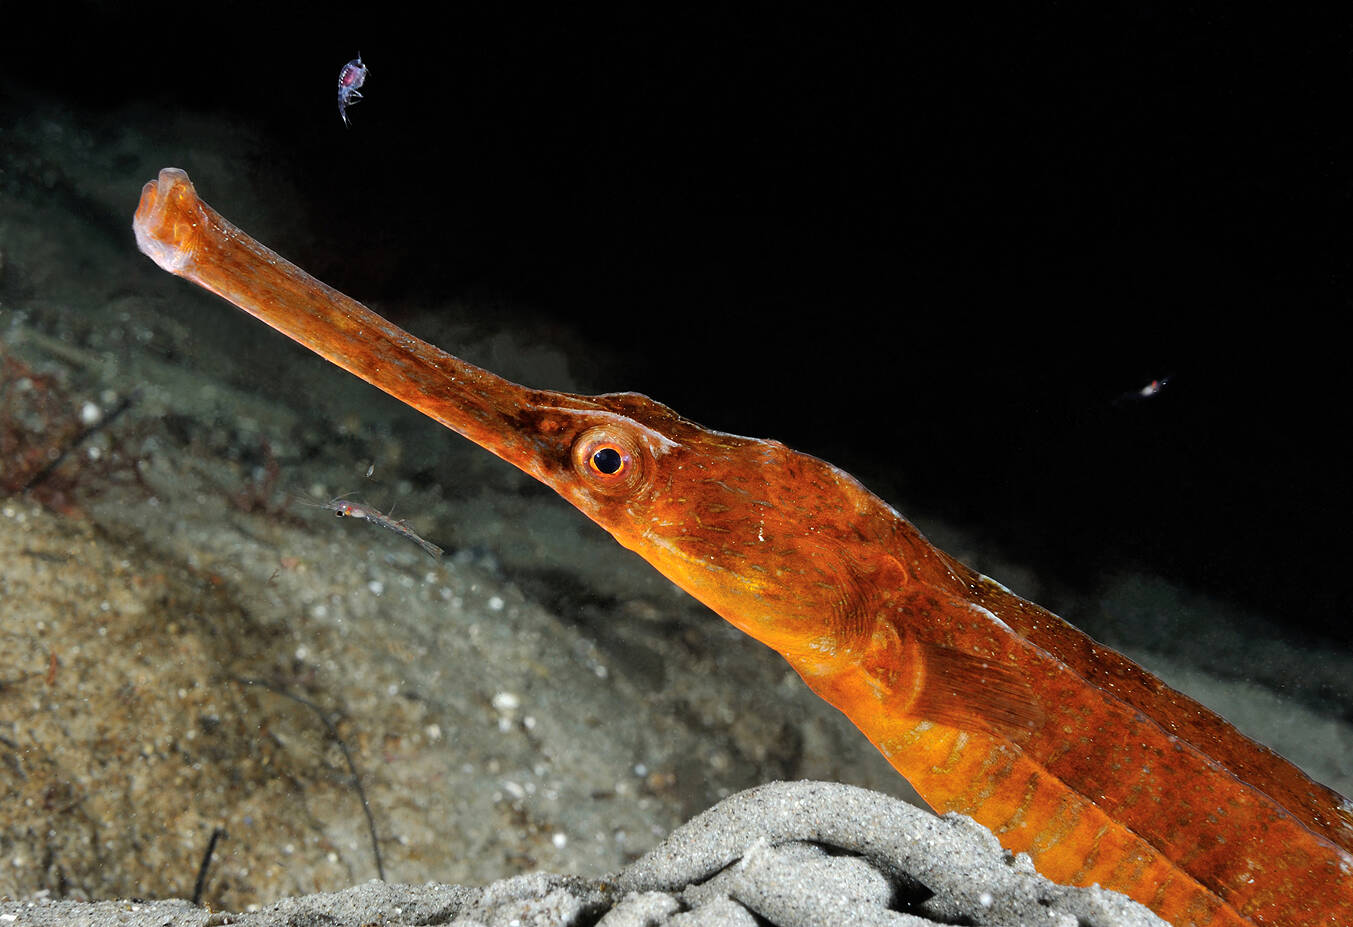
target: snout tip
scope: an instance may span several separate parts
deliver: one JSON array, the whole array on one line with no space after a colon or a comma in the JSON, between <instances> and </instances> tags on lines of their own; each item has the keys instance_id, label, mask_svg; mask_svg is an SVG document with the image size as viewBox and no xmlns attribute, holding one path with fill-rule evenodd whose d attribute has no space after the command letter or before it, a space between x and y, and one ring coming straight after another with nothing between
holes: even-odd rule
<instances>
[{"instance_id":1,"label":"snout tip","mask_svg":"<svg viewBox=\"0 0 1353 927\"><path fill-rule=\"evenodd\" d=\"M139 204L134 217L133 228L139 249L169 273L180 274L191 260L198 227L203 218L202 205L186 172L178 168L166 167L160 171L158 177L144 185Z\"/></svg>"}]
</instances>

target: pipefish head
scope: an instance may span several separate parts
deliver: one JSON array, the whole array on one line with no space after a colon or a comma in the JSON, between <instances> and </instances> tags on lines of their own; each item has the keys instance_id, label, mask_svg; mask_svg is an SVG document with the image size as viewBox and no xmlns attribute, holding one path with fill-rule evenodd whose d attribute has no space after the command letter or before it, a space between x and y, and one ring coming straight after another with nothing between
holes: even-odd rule
<instances>
[{"instance_id":1,"label":"pipefish head","mask_svg":"<svg viewBox=\"0 0 1353 927\"><path fill-rule=\"evenodd\" d=\"M862 555L887 540L886 550L907 550L906 538L897 538L897 515L847 473L815 457L794 451L776 441L749 438L706 429L640 393L616 393L593 397L537 393L504 421L502 444L489 448L545 483L676 583L739 627L781 652L831 650L848 645L870 610L881 571L903 569L895 558Z\"/></svg>"}]
</instances>

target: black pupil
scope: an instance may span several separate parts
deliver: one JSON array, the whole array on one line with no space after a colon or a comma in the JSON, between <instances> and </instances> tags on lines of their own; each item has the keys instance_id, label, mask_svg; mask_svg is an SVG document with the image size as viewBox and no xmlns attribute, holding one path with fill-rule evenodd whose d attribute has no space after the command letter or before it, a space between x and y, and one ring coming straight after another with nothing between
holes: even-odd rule
<instances>
[{"instance_id":1,"label":"black pupil","mask_svg":"<svg viewBox=\"0 0 1353 927\"><path fill-rule=\"evenodd\" d=\"M604 447L595 451L592 457L592 463L599 472L610 475L616 473L621 467L624 461L621 455L616 449L609 447Z\"/></svg>"}]
</instances>

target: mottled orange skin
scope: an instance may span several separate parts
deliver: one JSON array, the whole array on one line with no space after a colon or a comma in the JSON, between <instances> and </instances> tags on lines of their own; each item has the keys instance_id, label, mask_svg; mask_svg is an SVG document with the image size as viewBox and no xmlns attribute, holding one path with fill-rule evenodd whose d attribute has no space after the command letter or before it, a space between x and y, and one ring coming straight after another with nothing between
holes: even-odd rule
<instances>
[{"instance_id":1,"label":"mottled orange skin","mask_svg":"<svg viewBox=\"0 0 1353 927\"><path fill-rule=\"evenodd\" d=\"M169 169L145 187L135 223L139 245L162 266L217 293L286 334L540 479L726 620L780 652L814 691L847 714L936 810L966 812L993 830L1007 848L1030 853L1041 872L1061 882L1101 885L1127 893L1177 925L1353 925L1353 805L1125 658L934 548L911 524L845 472L780 444L709 431L638 393L590 397L522 388L421 342L257 244L200 201L183 172Z\"/></svg>"}]
</instances>

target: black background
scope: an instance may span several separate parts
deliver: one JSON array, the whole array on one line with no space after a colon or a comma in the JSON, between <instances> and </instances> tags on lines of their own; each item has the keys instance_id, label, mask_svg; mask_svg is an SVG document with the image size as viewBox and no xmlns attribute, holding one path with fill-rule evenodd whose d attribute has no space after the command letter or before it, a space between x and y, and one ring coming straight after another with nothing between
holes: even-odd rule
<instances>
[{"instance_id":1,"label":"black background","mask_svg":"<svg viewBox=\"0 0 1353 927\"><path fill-rule=\"evenodd\" d=\"M447 5L436 13L380 4L180 10L76 3L9 22L5 79L87 112L135 102L208 113L268 135L277 160L241 170L288 170L321 229L314 251L269 242L338 288L388 307L491 297L531 309L516 324L575 331L607 361L598 389L639 389L712 428L779 439L843 465L903 507L949 517L1077 584L1110 567L1136 564L1347 643L1350 639L1347 379L1349 24L1238 18L1238 13L1170 5L1113 13L1042 3L1014 9L843 13L828 6L622 7ZM346 130L334 106L337 71L360 50L372 73ZM1146 402L1114 400L1168 374L1168 388ZM142 177L129 178L129 214Z\"/></svg>"}]
</instances>

